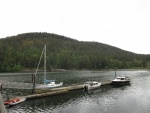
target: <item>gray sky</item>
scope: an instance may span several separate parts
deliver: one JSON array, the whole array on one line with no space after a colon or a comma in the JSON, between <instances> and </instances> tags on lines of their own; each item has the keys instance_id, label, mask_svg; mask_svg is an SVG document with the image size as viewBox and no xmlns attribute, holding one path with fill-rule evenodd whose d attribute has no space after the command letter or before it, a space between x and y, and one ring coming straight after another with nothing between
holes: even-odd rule
<instances>
[{"instance_id":1,"label":"gray sky","mask_svg":"<svg viewBox=\"0 0 150 113\"><path fill-rule=\"evenodd\" d=\"M150 54L150 43L148 39L150 36L150 0L0 0L0 38L4 38L8 36L11 36L23 33L32 32L43 32L54 33L59 35L63 35L81 41L94 41L103 43L111 45L132 52L146 54Z\"/></svg>"}]
</instances>

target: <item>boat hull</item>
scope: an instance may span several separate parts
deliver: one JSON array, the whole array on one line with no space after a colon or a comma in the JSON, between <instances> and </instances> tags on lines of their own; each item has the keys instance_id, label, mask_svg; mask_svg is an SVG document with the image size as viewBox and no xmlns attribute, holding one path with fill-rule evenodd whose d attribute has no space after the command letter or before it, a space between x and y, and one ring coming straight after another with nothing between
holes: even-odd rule
<instances>
[{"instance_id":1,"label":"boat hull","mask_svg":"<svg viewBox=\"0 0 150 113\"><path fill-rule=\"evenodd\" d=\"M126 85L130 84L130 81L112 81L112 84L115 85Z\"/></svg>"},{"instance_id":2,"label":"boat hull","mask_svg":"<svg viewBox=\"0 0 150 113\"><path fill-rule=\"evenodd\" d=\"M16 99L11 99L4 102L4 105L13 106L20 103L24 102L26 99L27 98L14 98Z\"/></svg>"},{"instance_id":3,"label":"boat hull","mask_svg":"<svg viewBox=\"0 0 150 113\"><path fill-rule=\"evenodd\" d=\"M112 79L112 84L115 85L125 85L130 84L130 80L129 77L122 76L118 76L120 77L116 77L113 81Z\"/></svg>"},{"instance_id":4,"label":"boat hull","mask_svg":"<svg viewBox=\"0 0 150 113\"><path fill-rule=\"evenodd\" d=\"M97 82L94 81L94 82L89 81L88 83L87 81L84 87L85 91L88 90L96 89L100 87L101 85L101 83Z\"/></svg>"},{"instance_id":5,"label":"boat hull","mask_svg":"<svg viewBox=\"0 0 150 113\"><path fill-rule=\"evenodd\" d=\"M88 86L88 90L96 89L100 87L102 85L100 84L99 84L95 86Z\"/></svg>"},{"instance_id":6,"label":"boat hull","mask_svg":"<svg viewBox=\"0 0 150 113\"><path fill-rule=\"evenodd\" d=\"M45 88L54 88L63 86L63 83L59 83L61 84L56 84L52 85L48 84L43 84L39 86L35 87L38 89Z\"/></svg>"}]
</instances>

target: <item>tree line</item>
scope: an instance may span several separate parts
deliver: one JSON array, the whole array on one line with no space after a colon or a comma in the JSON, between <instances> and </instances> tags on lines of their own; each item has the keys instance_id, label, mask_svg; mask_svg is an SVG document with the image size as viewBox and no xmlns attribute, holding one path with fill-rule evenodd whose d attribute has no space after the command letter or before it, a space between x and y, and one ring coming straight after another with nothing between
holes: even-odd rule
<instances>
[{"instance_id":1,"label":"tree line","mask_svg":"<svg viewBox=\"0 0 150 113\"><path fill-rule=\"evenodd\" d=\"M140 68L149 68L150 60L150 55L138 54L123 50L120 49L106 44L95 42L86 42L75 40L64 36L56 35L58 34L42 33L27 33L23 34L20 34L16 36L13 36L0 39L0 72L17 71L19 71L25 69L32 69L37 67L42 50L45 44L47 47L47 68L48 70L55 69L86 69L93 70L91 69L97 70L104 69L121 68L119 69ZM42 70L43 66L43 57L42 60L40 67Z\"/></svg>"}]
</instances>

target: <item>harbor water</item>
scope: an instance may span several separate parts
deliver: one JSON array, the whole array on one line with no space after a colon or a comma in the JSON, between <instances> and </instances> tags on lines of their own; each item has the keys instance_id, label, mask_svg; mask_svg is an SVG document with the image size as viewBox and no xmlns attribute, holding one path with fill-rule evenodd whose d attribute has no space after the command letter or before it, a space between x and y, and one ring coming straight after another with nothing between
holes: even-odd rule
<instances>
[{"instance_id":1,"label":"harbor water","mask_svg":"<svg viewBox=\"0 0 150 113\"><path fill-rule=\"evenodd\" d=\"M40 98L35 99L27 100L24 102L6 109L8 113L150 113L150 72L145 70L127 70L121 71L117 70L117 76L121 76L122 74L126 76L129 76L131 80L131 84L129 85L124 86L116 87L109 85L105 86L101 86L100 88L92 90L88 92L83 92L85 91L81 90L72 91L66 94L59 95ZM62 81L64 82L64 86L67 86L77 84L82 84L87 81L91 80L102 81L106 81L111 80L115 78L115 71L98 71L94 72L88 71L64 71L60 72L51 72L47 73L47 79L54 79L58 81ZM3 80L13 82L20 82L31 83L32 79L31 73L1 73L0 76L0 80ZM26 95L31 93L31 90L21 89L12 89L6 88L8 89L3 89L2 94L3 98L12 97ZM43 74L41 73L36 76L36 83L43 83ZM18 86L19 88L19 83Z\"/></svg>"}]
</instances>

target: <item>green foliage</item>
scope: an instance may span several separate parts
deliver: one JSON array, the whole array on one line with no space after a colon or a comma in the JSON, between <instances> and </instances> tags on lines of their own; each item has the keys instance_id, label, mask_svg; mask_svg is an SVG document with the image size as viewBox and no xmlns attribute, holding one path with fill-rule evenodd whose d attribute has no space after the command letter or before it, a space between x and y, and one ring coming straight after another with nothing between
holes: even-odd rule
<instances>
[{"instance_id":1,"label":"green foliage","mask_svg":"<svg viewBox=\"0 0 150 113\"><path fill-rule=\"evenodd\" d=\"M47 45L47 69L55 68L70 69L95 69L100 70L98 69L120 68L126 68L124 69L133 68L145 68L150 67L150 56L148 55L136 54L131 52L125 51L115 47L108 45L96 42L85 42L74 40L63 36L55 35L57 34L41 33L25 33L27 34L22 34L15 36L0 39L0 70L1 72L10 71L17 71L28 68L36 68L44 45ZM42 62L41 63L40 67L42 68L43 67ZM43 62L43 57L42 60Z\"/></svg>"}]
</instances>

